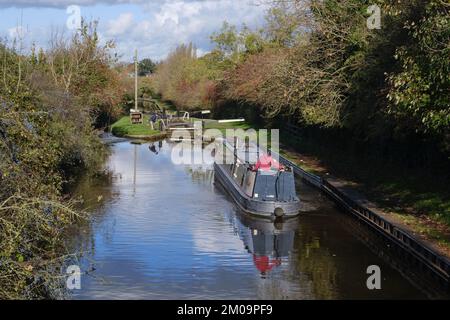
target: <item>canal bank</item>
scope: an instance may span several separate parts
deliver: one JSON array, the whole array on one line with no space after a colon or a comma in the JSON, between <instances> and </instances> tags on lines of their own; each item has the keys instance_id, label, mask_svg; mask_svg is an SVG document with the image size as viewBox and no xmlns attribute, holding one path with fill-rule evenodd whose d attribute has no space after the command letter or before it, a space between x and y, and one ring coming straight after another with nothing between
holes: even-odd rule
<instances>
[{"instance_id":1,"label":"canal bank","mask_svg":"<svg viewBox=\"0 0 450 320\"><path fill-rule=\"evenodd\" d=\"M371 206L386 213L394 220L412 233L416 233L420 238L428 242L443 255L450 258L450 230L445 218L449 213L450 205L447 186L439 182L434 183L430 181L437 176L419 171L415 176L408 169L408 174L403 173L395 174L394 170L380 168L380 163L378 167L373 167L361 160L359 167L365 166L364 170L354 165L355 158L351 164L347 164L344 159L338 160L331 160L299 147L295 147L287 142L283 147L283 154L309 172L336 181L349 193L355 194L355 198L362 199ZM345 157L341 154L340 158ZM393 172L391 175L386 173Z\"/></svg>"},{"instance_id":2,"label":"canal bank","mask_svg":"<svg viewBox=\"0 0 450 320\"><path fill-rule=\"evenodd\" d=\"M450 261L446 255L441 253L438 247L430 241L421 238L404 225L393 219L385 212L372 203L348 184L336 178L329 177L325 178L311 173L304 170L295 163L285 157L280 156L280 161L286 165L294 167L295 172L303 179L320 190L336 203L341 209L350 214L366 227L376 233L385 240L395 253L405 257L416 269L420 269L428 275L430 281L434 281L445 290L449 292L450 284Z\"/></svg>"},{"instance_id":3,"label":"canal bank","mask_svg":"<svg viewBox=\"0 0 450 320\"><path fill-rule=\"evenodd\" d=\"M158 130L151 129L150 123L150 119L148 115L143 115L142 123L136 124L132 124L129 116L124 116L114 123L111 127L111 132L114 136L119 137L123 137L133 139L152 139L159 140L165 138L164 133Z\"/></svg>"},{"instance_id":4,"label":"canal bank","mask_svg":"<svg viewBox=\"0 0 450 320\"><path fill-rule=\"evenodd\" d=\"M338 212L337 207L321 193L299 180L296 185L303 204L302 214L295 223L276 225L242 215L222 190L213 184L213 170L207 166L174 165L171 160L173 144L168 142L157 145L157 154L149 149L149 144L133 145L125 141L111 146L111 155L104 167L111 173L111 179L81 184L76 194L83 196L87 208L91 208L93 219L91 224L73 243L75 250L85 252L80 261L84 270L95 270L82 278L82 290L74 292L75 299L129 298L160 299L170 298L189 299L401 299L443 298L441 294L404 275L398 267L402 262L388 262L378 255L385 245L364 229L359 230L351 225L353 220ZM367 290L367 267L371 265L379 265L382 271L382 290ZM97 201L102 196L101 206Z\"/></svg>"}]
</instances>

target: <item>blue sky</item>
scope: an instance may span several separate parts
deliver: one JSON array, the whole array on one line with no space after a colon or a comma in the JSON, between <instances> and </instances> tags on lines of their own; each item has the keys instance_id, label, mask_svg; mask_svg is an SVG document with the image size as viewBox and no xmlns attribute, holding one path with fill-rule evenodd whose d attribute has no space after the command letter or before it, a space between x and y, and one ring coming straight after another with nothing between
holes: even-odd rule
<instances>
[{"instance_id":1,"label":"blue sky","mask_svg":"<svg viewBox=\"0 0 450 320\"><path fill-rule=\"evenodd\" d=\"M52 33L56 31L69 35L71 31L65 26L70 15L65 11L69 5L80 5L81 15L88 20L99 20L99 34L103 41L114 39L116 44L116 50L123 61L131 60L135 48L139 49L140 57L149 57L156 60L162 59L174 48L181 43L193 42L197 46L200 55L212 49L209 37L213 32L219 30L225 20L239 26L244 23L251 27L260 26L264 20L264 14L267 8L263 0L107 0L100 1L84 0L24 0L8 1L0 0L0 38L6 38L10 41L20 35L24 38L24 47L28 48L33 41L38 47L47 47Z\"/></svg>"}]
</instances>

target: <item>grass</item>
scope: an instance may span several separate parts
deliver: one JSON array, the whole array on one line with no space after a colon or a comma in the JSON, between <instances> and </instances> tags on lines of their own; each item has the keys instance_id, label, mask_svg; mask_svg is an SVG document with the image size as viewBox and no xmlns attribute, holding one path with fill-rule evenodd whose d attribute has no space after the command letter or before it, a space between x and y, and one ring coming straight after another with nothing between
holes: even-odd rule
<instances>
[{"instance_id":1,"label":"grass","mask_svg":"<svg viewBox=\"0 0 450 320\"><path fill-rule=\"evenodd\" d=\"M241 129L246 130L251 128L250 124L249 124L245 122L235 122L221 123L214 121L207 121L205 125L205 129L218 129L222 131L224 134L226 129Z\"/></svg>"},{"instance_id":2,"label":"grass","mask_svg":"<svg viewBox=\"0 0 450 320\"><path fill-rule=\"evenodd\" d=\"M365 192L381 205L395 212L399 212L407 215L422 216L450 227L450 196L448 186L443 182L433 177L417 173L413 173L395 172L392 168L387 172L391 175L378 175L366 173L363 177L365 184Z\"/></svg>"},{"instance_id":3,"label":"grass","mask_svg":"<svg viewBox=\"0 0 450 320\"><path fill-rule=\"evenodd\" d=\"M114 135L119 137L128 136L150 136L155 135L161 132L157 130L152 130L149 124L149 116L144 115L144 119L143 124L132 124L129 116L125 116L113 124L111 128Z\"/></svg>"},{"instance_id":4,"label":"grass","mask_svg":"<svg viewBox=\"0 0 450 320\"><path fill-rule=\"evenodd\" d=\"M365 191L371 199L383 208L389 211L399 219L408 225L415 231L446 246L450 251L450 197L449 192L444 185L440 190L440 183L426 178L414 177L404 178L393 176L390 182L387 178L381 179L373 179L368 182Z\"/></svg>"},{"instance_id":5,"label":"grass","mask_svg":"<svg viewBox=\"0 0 450 320\"><path fill-rule=\"evenodd\" d=\"M259 130L258 128L255 128L248 123L246 122L235 122L219 123L218 121L212 120L206 120L204 129L217 129L221 131L224 137L226 136L226 130L229 129L242 129L243 131L254 128L259 135L259 138L264 139L263 137L263 133L260 133ZM271 139L270 131L270 129L267 133L267 140L269 144L270 142L270 137Z\"/></svg>"},{"instance_id":6,"label":"grass","mask_svg":"<svg viewBox=\"0 0 450 320\"><path fill-rule=\"evenodd\" d=\"M297 154L295 154L295 152L284 150L286 149L281 149L284 146L280 146L280 150L280 154L287 159L297 164L304 170L312 174L319 175L323 173L323 170L321 170L315 166L310 163L299 158Z\"/></svg>"},{"instance_id":7,"label":"grass","mask_svg":"<svg viewBox=\"0 0 450 320\"><path fill-rule=\"evenodd\" d=\"M415 232L426 237L427 239L431 240L436 243L442 248L446 249L450 249L450 240L447 233L434 223L427 221L420 217L414 215L401 213L397 212L393 212L392 215L399 221L408 226Z\"/></svg>"}]
</instances>

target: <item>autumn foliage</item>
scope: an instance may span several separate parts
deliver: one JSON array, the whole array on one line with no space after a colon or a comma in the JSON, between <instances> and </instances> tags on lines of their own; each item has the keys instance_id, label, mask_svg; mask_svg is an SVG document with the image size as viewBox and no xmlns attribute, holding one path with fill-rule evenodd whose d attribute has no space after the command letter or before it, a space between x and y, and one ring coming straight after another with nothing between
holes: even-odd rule
<instances>
[{"instance_id":1,"label":"autumn foliage","mask_svg":"<svg viewBox=\"0 0 450 320\"><path fill-rule=\"evenodd\" d=\"M350 136L358 136L359 142L403 144L416 144L420 142L436 145L444 153L449 153L450 104L449 87L450 3L440 0L418 0L403 2L391 0L368 1L350 0L338 1L291 0L273 2L267 13L266 22L261 29L251 30L244 26L240 29L225 23L222 29L211 37L216 48L201 58L196 58L191 46L181 46L158 68L155 80L163 98L174 101L182 108L209 108L213 106L223 106L225 102L251 108L258 106L255 110L267 119L288 117L299 126L338 129ZM367 9L372 5L377 5L381 14L381 29L369 29L367 22L371 14Z\"/></svg>"}]
</instances>

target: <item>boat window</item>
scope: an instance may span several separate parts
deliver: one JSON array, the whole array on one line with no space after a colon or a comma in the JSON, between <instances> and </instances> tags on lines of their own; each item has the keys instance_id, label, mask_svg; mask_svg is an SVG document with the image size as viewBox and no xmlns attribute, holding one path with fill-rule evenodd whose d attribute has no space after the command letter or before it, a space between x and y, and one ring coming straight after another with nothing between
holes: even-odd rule
<instances>
[{"instance_id":1,"label":"boat window","mask_svg":"<svg viewBox=\"0 0 450 320\"><path fill-rule=\"evenodd\" d=\"M248 170L244 178L243 189L246 194L251 197L253 197L253 191L256 178L256 172L254 171L252 171Z\"/></svg>"},{"instance_id":2,"label":"boat window","mask_svg":"<svg viewBox=\"0 0 450 320\"><path fill-rule=\"evenodd\" d=\"M236 182L239 186L242 186L245 174L247 170L246 166L241 164L236 164L236 167L235 172L233 176Z\"/></svg>"}]
</instances>

